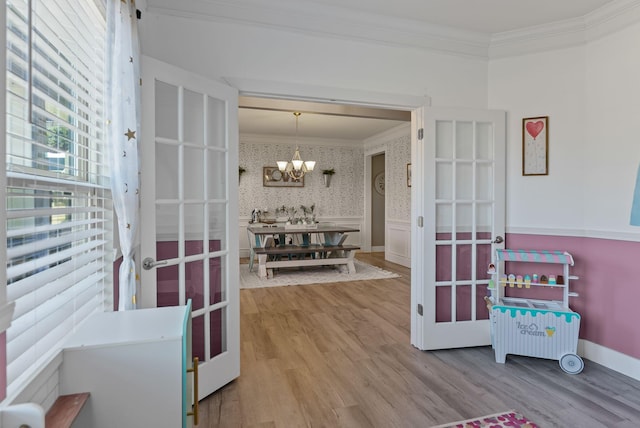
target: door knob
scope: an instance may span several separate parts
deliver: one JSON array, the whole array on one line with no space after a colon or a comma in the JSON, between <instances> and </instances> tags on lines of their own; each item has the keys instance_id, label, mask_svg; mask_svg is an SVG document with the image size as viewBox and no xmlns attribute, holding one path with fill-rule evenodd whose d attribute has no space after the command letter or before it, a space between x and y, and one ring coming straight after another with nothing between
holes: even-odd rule
<instances>
[{"instance_id":1,"label":"door knob","mask_svg":"<svg viewBox=\"0 0 640 428\"><path fill-rule=\"evenodd\" d=\"M504 238L502 236L498 235L499 236L496 236L495 240L490 243L494 244L500 244L504 242Z\"/></svg>"},{"instance_id":2,"label":"door knob","mask_svg":"<svg viewBox=\"0 0 640 428\"><path fill-rule=\"evenodd\" d=\"M160 265L165 265L169 262L165 261L155 261L152 257L148 257L143 260L142 265L143 269L148 270Z\"/></svg>"}]
</instances>

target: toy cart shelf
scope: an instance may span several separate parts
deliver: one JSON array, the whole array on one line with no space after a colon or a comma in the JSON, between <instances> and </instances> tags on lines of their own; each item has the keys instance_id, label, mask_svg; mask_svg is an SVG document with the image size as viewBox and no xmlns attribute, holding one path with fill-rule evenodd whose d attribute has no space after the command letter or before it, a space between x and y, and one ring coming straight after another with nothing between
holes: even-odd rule
<instances>
[{"instance_id":1,"label":"toy cart shelf","mask_svg":"<svg viewBox=\"0 0 640 428\"><path fill-rule=\"evenodd\" d=\"M582 359L576 354L581 316L569 308L569 298L578 295L569 291L571 281L579 278L569 275L569 266L573 266L574 262L570 253L559 251L546 251L499 249L496 252L496 265L489 268L489 272L493 277L489 286L491 297L486 299L490 314L492 346L495 352L496 363L505 363L507 354L511 354L558 360L561 368L569 374L576 374L581 372L584 366ZM503 271L505 262L524 262L562 265L562 275L506 275ZM505 289L512 288L530 289L534 287L562 287L563 301L509 297L505 297Z\"/></svg>"}]
</instances>

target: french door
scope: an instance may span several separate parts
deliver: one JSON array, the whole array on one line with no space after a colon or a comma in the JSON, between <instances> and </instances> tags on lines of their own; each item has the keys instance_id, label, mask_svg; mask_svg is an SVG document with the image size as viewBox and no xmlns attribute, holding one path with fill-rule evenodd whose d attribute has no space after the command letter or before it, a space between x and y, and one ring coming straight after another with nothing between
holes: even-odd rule
<instances>
[{"instance_id":1,"label":"french door","mask_svg":"<svg viewBox=\"0 0 640 428\"><path fill-rule=\"evenodd\" d=\"M420 349L439 349L489 345L490 341L489 314L484 300L491 277L486 273L495 249L503 247L505 212L505 113L500 111L421 108L414 113L414 142L411 161L419 168L412 168L414 184L412 199L413 222L412 263L412 343Z\"/></svg>"},{"instance_id":2,"label":"french door","mask_svg":"<svg viewBox=\"0 0 640 428\"><path fill-rule=\"evenodd\" d=\"M142 194L140 259L144 259L141 274L141 307L152 307L183 305L191 298L192 304L192 354L199 359L199 400L239 376L239 301L237 185L238 149L237 90L148 57L143 57L142 104L141 190Z\"/></svg>"}]
</instances>

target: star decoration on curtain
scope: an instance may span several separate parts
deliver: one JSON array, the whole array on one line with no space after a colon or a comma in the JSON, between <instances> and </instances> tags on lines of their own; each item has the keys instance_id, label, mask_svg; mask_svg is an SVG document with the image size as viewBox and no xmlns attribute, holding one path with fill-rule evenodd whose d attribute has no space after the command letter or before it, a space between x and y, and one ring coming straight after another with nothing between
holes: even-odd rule
<instances>
[{"instance_id":1,"label":"star decoration on curtain","mask_svg":"<svg viewBox=\"0 0 640 428\"><path fill-rule=\"evenodd\" d=\"M135 139L135 132L137 131L133 131L128 128L127 127L127 132L123 134L128 137L128 141L132 140L130 139Z\"/></svg>"}]
</instances>

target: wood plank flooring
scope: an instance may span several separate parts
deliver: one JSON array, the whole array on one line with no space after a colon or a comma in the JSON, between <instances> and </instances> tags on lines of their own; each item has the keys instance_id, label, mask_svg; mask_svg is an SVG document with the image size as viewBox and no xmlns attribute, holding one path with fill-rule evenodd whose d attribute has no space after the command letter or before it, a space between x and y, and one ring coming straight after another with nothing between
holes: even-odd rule
<instances>
[{"instance_id":1,"label":"wood plank flooring","mask_svg":"<svg viewBox=\"0 0 640 428\"><path fill-rule=\"evenodd\" d=\"M495 363L493 350L489 347L423 352L410 346L410 269L384 261L382 253L359 253L357 258L400 274L401 278L380 280L241 290L241 376L201 402L201 427L426 427L516 408L541 427L640 427L640 382L588 361L580 375L566 375L556 361L508 355L506 365Z\"/></svg>"}]
</instances>

